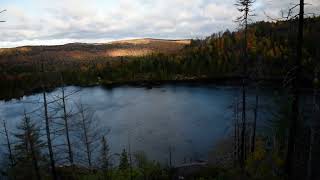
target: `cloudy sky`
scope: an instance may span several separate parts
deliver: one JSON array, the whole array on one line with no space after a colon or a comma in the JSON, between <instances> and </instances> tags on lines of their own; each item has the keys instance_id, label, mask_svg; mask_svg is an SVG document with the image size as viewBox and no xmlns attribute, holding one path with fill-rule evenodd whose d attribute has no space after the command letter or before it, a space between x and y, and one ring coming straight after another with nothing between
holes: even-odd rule
<instances>
[{"instance_id":1,"label":"cloudy sky","mask_svg":"<svg viewBox=\"0 0 320 180\"><path fill-rule=\"evenodd\" d=\"M44 45L61 44L73 42L85 42L89 43L98 42L107 42L113 40L148 37L157 38L168 38L172 39L185 38L201 38L216 32L227 29L233 30L238 26L234 21L239 14L234 6L236 0L1 0L0 5L0 9L8 10L0 15L0 20L5 20L6 22L0 24L0 47L12 47L26 45ZM256 16L254 20L267 20L265 13L274 18L280 17L280 10L285 9L293 3L298 2L298 0L257 0L254 7ZM309 12L314 12L319 11L320 4L320 0L305 0L313 6L307 7Z\"/></svg>"}]
</instances>

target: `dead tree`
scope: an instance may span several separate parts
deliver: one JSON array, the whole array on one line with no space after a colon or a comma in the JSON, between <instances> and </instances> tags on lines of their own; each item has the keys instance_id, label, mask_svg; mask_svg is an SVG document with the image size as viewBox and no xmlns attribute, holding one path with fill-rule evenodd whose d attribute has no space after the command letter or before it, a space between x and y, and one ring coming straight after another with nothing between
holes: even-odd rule
<instances>
[{"instance_id":1,"label":"dead tree","mask_svg":"<svg viewBox=\"0 0 320 180\"><path fill-rule=\"evenodd\" d=\"M256 135L257 122L258 118L259 102L259 79L261 79L262 75L262 71L261 67L263 67L263 65L261 61L261 57L260 59L259 57L256 65L255 80L256 92L255 97L254 114L254 118L252 130L251 145L251 153L254 153L255 149Z\"/></svg>"},{"instance_id":2,"label":"dead tree","mask_svg":"<svg viewBox=\"0 0 320 180\"><path fill-rule=\"evenodd\" d=\"M131 143L130 134L128 137L128 141L129 149L128 147L129 151L129 161L130 175L130 180L133 180L133 165L132 158L131 147Z\"/></svg>"},{"instance_id":3,"label":"dead tree","mask_svg":"<svg viewBox=\"0 0 320 180\"><path fill-rule=\"evenodd\" d=\"M86 161L89 168L93 168L92 158L93 160L93 154L98 146L97 143L101 138L101 131L99 128L98 122L95 116L93 111L81 103L80 102L77 106L79 114L79 118L77 124L77 125L79 129L79 136L78 136L84 147L84 152L86 155Z\"/></svg>"},{"instance_id":4,"label":"dead tree","mask_svg":"<svg viewBox=\"0 0 320 180\"><path fill-rule=\"evenodd\" d=\"M61 74L61 81L62 85L60 89L61 90L61 94L60 96L56 96L57 101L58 111L62 111L62 116L60 117L63 121L63 129L65 136L67 144L66 143L68 155L69 164L74 165L74 153L72 148L71 137L71 124L70 120L72 119L73 113L72 115L72 110L68 110L67 103L69 97L77 93L79 91L66 92L66 89L64 83L63 77Z\"/></svg>"},{"instance_id":5,"label":"dead tree","mask_svg":"<svg viewBox=\"0 0 320 180\"><path fill-rule=\"evenodd\" d=\"M255 99L254 115L253 129L251 141L251 152L252 154L255 150L256 133L257 120L258 116L258 108L259 100L259 96L260 95L256 94ZM259 91L255 92L258 93L258 92Z\"/></svg>"},{"instance_id":6,"label":"dead tree","mask_svg":"<svg viewBox=\"0 0 320 180\"><path fill-rule=\"evenodd\" d=\"M288 175L289 179L293 179L294 156L295 142L296 144L297 129L298 121L300 117L300 110L299 106L300 100L300 94L299 90L300 82L301 64L302 58L303 34L304 20L304 0L300 0L299 8L300 6L299 15L299 24L297 38L297 54L296 58L293 72L292 91L293 96L292 97L292 119L290 123L289 133L288 146L286 161L286 171Z\"/></svg>"},{"instance_id":7,"label":"dead tree","mask_svg":"<svg viewBox=\"0 0 320 180\"><path fill-rule=\"evenodd\" d=\"M62 94L62 102L63 114L63 118L65 125L65 131L67 142L69 158L70 163L72 166L74 162L73 161L73 153L71 145L69 129L68 119L69 121L69 119L66 108L66 100L65 91L64 87L61 88Z\"/></svg>"},{"instance_id":8,"label":"dead tree","mask_svg":"<svg viewBox=\"0 0 320 180\"><path fill-rule=\"evenodd\" d=\"M3 134L5 135L6 139L6 144L8 149L9 157L11 168L14 167L14 159L11 146L11 142L9 136L9 132L7 128L6 121L7 120L3 120L3 132L4 130Z\"/></svg>"},{"instance_id":9,"label":"dead tree","mask_svg":"<svg viewBox=\"0 0 320 180\"><path fill-rule=\"evenodd\" d=\"M239 139L240 141L239 134L239 101L237 96L236 98L233 105L232 104L233 108L234 128L234 151L234 164L236 165L239 159L240 149L240 144Z\"/></svg>"},{"instance_id":10,"label":"dead tree","mask_svg":"<svg viewBox=\"0 0 320 180\"><path fill-rule=\"evenodd\" d=\"M42 68L41 66L42 71L42 75L41 80L42 80L41 84L42 84L43 105L44 109L45 127L46 132L48 149L49 153L51 170L53 179L56 180L57 180L57 176L55 166L55 162L52 145L52 141L50 127L50 121L48 111L48 105L46 91L46 87L44 81L44 64L42 61ZM45 59L41 60L44 61L44 60Z\"/></svg>"},{"instance_id":11,"label":"dead tree","mask_svg":"<svg viewBox=\"0 0 320 180\"><path fill-rule=\"evenodd\" d=\"M172 161L172 153L173 149L171 145L170 145L168 150L169 152L169 167L170 169L173 168Z\"/></svg>"},{"instance_id":12,"label":"dead tree","mask_svg":"<svg viewBox=\"0 0 320 180\"><path fill-rule=\"evenodd\" d=\"M242 168L244 168L246 156L246 94L247 74L247 70L248 50L248 46L247 39L249 18L253 15L251 9L252 6L255 1L253 0L238 0L236 4L238 11L243 14L241 16L237 18L237 20L244 29L244 40L243 51L244 55L243 60L242 85L242 116L241 135L240 160L240 164Z\"/></svg>"}]
</instances>

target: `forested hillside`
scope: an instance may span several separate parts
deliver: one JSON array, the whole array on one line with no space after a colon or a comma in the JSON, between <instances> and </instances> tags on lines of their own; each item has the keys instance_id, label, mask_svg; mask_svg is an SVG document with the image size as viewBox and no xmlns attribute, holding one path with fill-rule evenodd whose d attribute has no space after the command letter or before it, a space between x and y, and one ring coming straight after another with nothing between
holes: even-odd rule
<instances>
[{"instance_id":1,"label":"forested hillside","mask_svg":"<svg viewBox=\"0 0 320 180\"><path fill-rule=\"evenodd\" d=\"M190 44L186 41L161 41L157 40L125 41L114 43L107 46L103 45L69 44L64 46L32 47L23 47L16 49L0 49L0 61L1 99L7 98L18 97L31 92L40 88L39 79L45 78L48 86L52 88L63 84L86 85L105 84L109 85L123 83L148 81L147 82L174 80L221 79L237 79L241 73L241 46L243 38L243 31L232 32L228 31L215 34L200 40L191 40ZM248 67L251 78L257 78L268 81L284 81L290 71L295 54L297 26L298 20L289 21L267 22L259 22L249 25L248 34ZM320 55L320 48L317 44L320 37L320 17L305 18L305 41L303 49L303 77L306 83L310 82L314 74L314 68L319 66L317 61ZM129 56L131 51L123 49L136 49L132 47L137 47L138 51ZM40 71L45 71L45 77L40 77ZM106 51L106 48L114 48L114 51ZM255 75L259 72L259 76Z\"/></svg>"},{"instance_id":2,"label":"forested hillside","mask_svg":"<svg viewBox=\"0 0 320 180\"><path fill-rule=\"evenodd\" d=\"M265 22L259 22L249 25L248 34L249 66L250 72L253 74L258 65L262 70L264 78L277 78L282 79L289 70L295 55L297 26L297 20L289 20L291 21ZM238 75L240 62L241 50L241 41L243 38L243 32L240 31L234 32L227 31L222 33L214 34L204 40L193 40L190 46L184 50L182 58L187 62L195 66L191 66L198 69L192 71L195 72L204 73L213 76L234 76ZM318 17L305 19L305 39L303 55L304 59L304 77L310 79L313 74L309 72L313 70L314 66L318 66L317 61L319 58L320 48L317 44L320 37L320 18Z\"/></svg>"}]
</instances>

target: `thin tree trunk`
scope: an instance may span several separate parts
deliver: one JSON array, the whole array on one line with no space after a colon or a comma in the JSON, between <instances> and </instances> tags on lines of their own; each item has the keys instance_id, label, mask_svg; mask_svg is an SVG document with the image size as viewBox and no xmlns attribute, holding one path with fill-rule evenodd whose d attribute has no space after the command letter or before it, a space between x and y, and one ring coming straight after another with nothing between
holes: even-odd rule
<instances>
[{"instance_id":1,"label":"thin tree trunk","mask_svg":"<svg viewBox=\"0 0 320 180\"><path fill-rule=\"evenodd\" d=\"M312 127L310 129L309 149L308 160L308 165L307 178L308 180L312 180L312 155L313 151L314 135L314 131Z\"/></svg>"},{"instance_id":2,"label":"thin tree trunk","mask_svg":"<svg viewBox=\"0 0 320 180\"><path fill-rule=\"evenodd\" d=\"M11 167L14 167L14 162L13 155L11 147L11 142L10 142L8 130L6 125L6 121L4 120L3 119L3 124L6 138L8 151L9 153L9 157L11 165Z\"/></svg>"},{"instance_id":3,"label":"thin tree trunk","mask_svg":"<svg viewBox=\"0 0 320 180\"><path fill-rule=\"evenodd\" d=\"M52 173L52 176L54 180L57 180L57 178L55 166L55 162L53 153L51 137L50 127L49 120L48 112L47 101L45 89L43 91L43 98L44 102L43 103L44 107L45 119L46 132L48 148L50 160L51 169Z\"/></svg>"},{"instance_id":4,"label":"thin tree trunk","mask_svg":"<svg viewBox=\"0 0 320 180\"><path fill-rule=\"evenodd\" d=\"M300 0L299 24L299 27L297 39L298 40L297 45L297 56L295 64L295 69L293 77L294 78L293 85L293 91L292 112L292 120L290 126L289 132L288 149L286 163L286 169L288 176L289 179L294 179L294 174L293 176L294 168L294 153L295 145L297 130L297 126L299 118L300 113L299 112L299 100L300 96L299 92L300 78L301 65L302 53L303 37L304 15L304 0Z\"/></svg>"},{"instance_id":5,"label":"thin tree trunk","mask_svg":"<svg viewBox=\"0 0 320 180\"><path fill-rule=\"evenodd\" d=\"M236 109L237 111L236 117L237 131L237 159L240 160L241 148L240 150L241 145L240 138L241 140L240 135L240 129L239 114L239 99L237 99Z\"/></svg>"},{"instance_id":6,"label":"thin tree trunk","mask_svg":"<svg viewBox=\"0 0 320 180\"><path fill-rule=\"evenodd\" d=\"M48 111L48 106L46 94L46 89L44 83L44 79L43 74L41 78L41 79L43 95L43 101L44 111L45 121L45 125L47 140L49 154L51 170L52 176L54 180L57 180L56 170L55 167L55 163L52 146L51 136L50 125ZM42 61L42 73L44 74L44 65Z\"/></svg>"},{"instance_id":7,"label":"thin tree trunk","mask_svg":"<svg viewBox=\"0 0 320 180\"><path fill-rule=\"evenodd\" d=\"M73 157L73 153L71 145L69 129L68 118L66 107L65 96L65 91L63 86L62 89L62 97L63 109L64 117L63 117L65 125L65 131L67 142L69 158L70 164L73 165L74 163Z\"/></svg>"},{"instance_id":8,"label":"thin tree trunk","mask_svg":"<svg viewBox=\"0 0 320 180\"><path fill-rule=\"evenodd\" d=\"M248 11L246 11L245 18L245 27L244 48L244 52L243 69L242 89L242 118L241 143L241 156L240 154L241 160L241 165L242 169L244 168L246 156L246 115L246 89L247 71L247 60L248 56L247 47L247 30L248 24L247 20L248 16Z\"/></svg>"},{"instance_id":9,"label":"thin tree trunk","mask_svg":"<svg viewBox=\"0 0 320 180\"><path fill-rule=\"evenodd\" d=\"M25 111L24 110L25 121L27 128L27 138L30 145L30 150L32 158L32 160L34 168L36 174L37 180L41 180L40 170L38 164L38 162L35 151L33 139L32 140L31 133L32 133L30 129L31 129L30 127L30 123L27 116Z\"/></svg>"},{"instance_id":10,"label":"thin tree trunk","mask_svg":"<svg viewBox=\"0 0 320 180\"><path fill-rule=\"evenodd\" d=\"M109 179L109 152L108 154L109 150L107 144L107 142L105 138L105 136L102 137L102 143L101 141L102 147L102 167L104 171L104 179Z\"/></svg>"},{"instance_id":11,"label":"thin tree trunk","mask_svg":"<svg viewBox=\"0 0 320 180\"><path fill-rule=\"evenodd\" d=\"M169 167L171 170L172 166L172 149L170 145L169 147Z\"/></svg>"},{"instance_id":12,"label":"thin tree trunk","mask_svg":"<svg viewBox=\"0 0 320 180\"><path fill-rule=\"evenodd\" d=\"M254 116L253 129L253 133L251 141L251 153L254 153L255 149L256 133L256 127L258 115L258 108L259 98L258 91L257 89L255 101Z\"/></svg>"},{"instance_id":13,"label":"thin tree trunk","mask_svg":"<svg viewBox=\"0 0 320 180\"><path fill-rule=\"evenodd\" d=\"M89 168L93 167L92 166L91 159L91 152L89 140L88 135L87 128L85 120L84 112L82 104L81 105L81 109L80 111L82 112L80 112L82 120L82 126L85 138L84 140L85 140L86 151L87 157Z\"/></svg>"},{"instance_id":14,"label":"thin tree trunk","mask_svg":"<svg viewBox=\"0 0 320 180\"><path fill-rule=\"evenodd\" d=\"M129 139L129 154L130 168L130 180L134 179L133 178L132 169L132 157L131 150L131 146L130 135L128 141Z\"/></svg>"},{"instance_id":15,"label":"thin tree trunk","mask_svg":"<svg viewBox=\"0 0 320 180\"><path fill-rule=\"evenodd\" d=\"M234 106L234 165L236 166L238 159L238 144L239 146L238 139L238 99L236 99Z\"/></svg>"}]
</instances>

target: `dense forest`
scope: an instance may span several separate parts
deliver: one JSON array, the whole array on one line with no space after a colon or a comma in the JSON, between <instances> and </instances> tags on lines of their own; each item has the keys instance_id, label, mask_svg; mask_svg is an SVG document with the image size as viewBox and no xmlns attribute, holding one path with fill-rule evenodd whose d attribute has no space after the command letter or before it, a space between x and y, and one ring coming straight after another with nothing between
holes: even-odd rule
<instances>
[{"instance_id":1,"label":"dense forest","mask_svg":"<svg viewBox=\"0 0 320 180\"><path fill-rule=\"evenodd\" d=\"M41 99L37 103L40 107L35 110L24 109L24 114L15 130L8 128L7 121L3 118L0 135L6 140L3 146L6 150L1 171L1 176L10 179L160 179L279 179L306 179L311 180L320 178L318 163L320 159L319 112L318 81L320 50L318 44L320 37L320 17L304 17L304 0L295 7L300 8L298 16L277 21L249 23L249 18L254 0L238 0L237 9L243 14L238 20L240 24L239 30L233 32L227 31L214 34L204 39L196 39L175 53L154 53L149 55L132 57L125 56L115 57L94 57L83 60L60 57L52 58L49 52L38 54L34 52L12 52L0 54L0 98L8 100L37 92L41 93ZM93 109L82 102L75 103L72 109L68 109L69 97L77 95L77 92L68 92L64 89L67 85L88 86L100 85L110 87L123 84L151 85L168 82L184 82L186 81L235 83L241 87L241 94L232 106L234 110L232 133L226 141L221 141L216 151L220 151L216 161L208 165L196 164L196 170L192 169L192 165L185 167L174 167L171 162L171 151L168 152L169 162L163 164L150 160L144 152L131 152L129 140L128 148L114 154L111 153L108 141L108 129L101 129ZM273 116L268 133L262 134L257 131L257 121L260 110L259 101L259 89L266 86L279 86L278 96L275 97L275 104L279 106L279 111L269 111ZM250 105L246 95L249 88L255 91L254 103ZM48 91L58 88L60 93L52 99L48 97ZM301 97L304 92L314 100L306 105ZM249 118L247 113L253 111L253 118ZM62 144L55 143L54 139L61 139ZM231 145L226 149L222 149L226 145ZM78 142L76 148L73 142Z\"/></svg>"}]
</instances>

